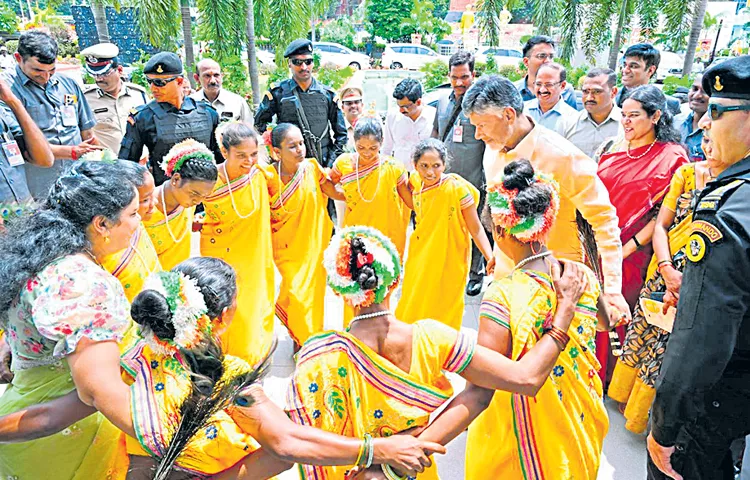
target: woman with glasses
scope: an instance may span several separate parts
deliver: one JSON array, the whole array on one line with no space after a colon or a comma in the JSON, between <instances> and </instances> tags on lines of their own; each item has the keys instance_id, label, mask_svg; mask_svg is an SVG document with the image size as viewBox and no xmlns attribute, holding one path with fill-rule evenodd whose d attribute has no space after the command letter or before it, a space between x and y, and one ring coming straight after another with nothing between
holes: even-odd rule
<instances>
[{"instance_id":1,"label":"woman with glasses","mask_svg":"<svg viewBox=\"0 0 750 480\"><path fill-rule=\"evenodd\" d=\"M656 86L644 85L631 91L622 108L622 124L625 135L613 143L600 157L598 171L599 176L609 192L611 202L616 209L619 220L620 236L623 247L623 282L622 293L633 312L644 282L649 263L653 254L651 242L658 212L674 174L680 166L688 162L687 152L680 142L680 135L672 125L672 115L668 110L664 94ZM599 334L597 346L597 354L602 365L602 374L606 375L610 349L606 334ZM618 333L623 337L625 332L621 329Z\"/></svg>"}]
</instances>

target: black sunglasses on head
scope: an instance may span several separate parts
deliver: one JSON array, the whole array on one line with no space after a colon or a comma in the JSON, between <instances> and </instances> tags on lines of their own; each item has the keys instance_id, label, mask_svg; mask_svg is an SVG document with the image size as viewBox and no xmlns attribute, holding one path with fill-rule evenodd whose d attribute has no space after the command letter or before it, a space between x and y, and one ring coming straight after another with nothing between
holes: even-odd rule
<instances>
[{"instance_id":1,"label":"black sunglasses on head","mask_svg":"<svg viewBox=\"0 0 750 480\"><path fill-rule=\"evenodd\" d=\"M304 64L305 65L309 66L313 64L314 60L312 58L308 58L306 59L291 59L291 62L293 65L298 67Z\"/></svg>"},{"instance_id":2,"label":"black sunglasses on head","mask_svg":"<svg viewBox=\"0 0 750 480\"><path fill-rule=\"evenodd\" d=\"M750 111L750 105L739 105L727 106L721 105L714 103L709 103L708 108L708 113L712 121L718 120L725 112L738 111Z\"/></svg>"},{"instance_id":3,"label":"black sunglasses on head","mask_svg":"<svg viewBox=\"0 0 750 480\"><path fill-rule=\"evenodd\" d=\"M147 76L146 80L149 85L154 85L157 87L163 87L180 77L179 75L164 79L158 78L148 78Z\"/></svg>"}]
</instances>

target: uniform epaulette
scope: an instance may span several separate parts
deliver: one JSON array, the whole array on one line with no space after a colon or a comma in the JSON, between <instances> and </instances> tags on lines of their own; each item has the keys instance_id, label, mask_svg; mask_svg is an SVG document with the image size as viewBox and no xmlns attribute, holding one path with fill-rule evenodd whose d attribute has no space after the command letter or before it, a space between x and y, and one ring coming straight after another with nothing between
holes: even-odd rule
<instances>
[{"instance_id":1,"label":"uniform epaulette","mask_svg":"<svg viewBox=\"0 0 750 480\"><path fill-rule=\"evenodd\" d=\"M84 94L88 93L97 89L98 89L98 85L94 84L84 84L82 89Z\"/></svg>"},{"instance_id":2,"label":"uniform epaulette","mask_svg":"<svg viewBox=\"0 0 750 480\"><path fill-rule=\"evenodd\" d=\"M701 211L717 211L723 200L724 200L735 190L741 185L747 181L743 179L736 179L727 184L720 187L710 192L700 200L696 208L696 212Z\"/></svg>"}]
</instances>

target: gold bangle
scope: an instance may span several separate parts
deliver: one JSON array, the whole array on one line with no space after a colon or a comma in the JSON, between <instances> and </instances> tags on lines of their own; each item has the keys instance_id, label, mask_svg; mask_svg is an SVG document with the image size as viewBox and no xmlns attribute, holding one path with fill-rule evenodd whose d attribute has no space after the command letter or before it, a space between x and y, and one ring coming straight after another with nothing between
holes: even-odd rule
<instances>
[{"instance_id":1,"label":"gold bangle","mask_svg":"<svg viewBox=\"0 0 750 480\"><path fill-rule=\"evenodd\" d=\"M386 464L382 464L381 469L383 473L387 480L406 480L413 479L413 477L406 476L400 476L394 471L390 465Z\"/></svg>"}]
</instances>

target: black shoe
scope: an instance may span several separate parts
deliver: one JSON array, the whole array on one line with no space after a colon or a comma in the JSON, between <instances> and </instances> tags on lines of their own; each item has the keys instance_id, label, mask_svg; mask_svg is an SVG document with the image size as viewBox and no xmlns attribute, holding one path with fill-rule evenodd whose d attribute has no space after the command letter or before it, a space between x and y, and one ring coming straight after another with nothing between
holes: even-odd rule
<instances>
[{"instance_id":1,"label":"black shoe","mask_svg":"<svg viewBox=\"0 0 750 480\"><path fill-rule=\"evenodd\" d=\"M481 293L483 283L482 279L474 280L476 279L471 279L468 283L466 289L466 294L470 296L476 296Z\"/></svg>"}]
</instances>

